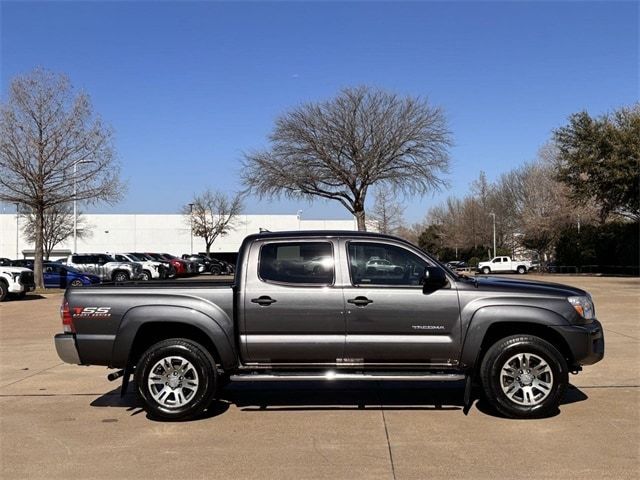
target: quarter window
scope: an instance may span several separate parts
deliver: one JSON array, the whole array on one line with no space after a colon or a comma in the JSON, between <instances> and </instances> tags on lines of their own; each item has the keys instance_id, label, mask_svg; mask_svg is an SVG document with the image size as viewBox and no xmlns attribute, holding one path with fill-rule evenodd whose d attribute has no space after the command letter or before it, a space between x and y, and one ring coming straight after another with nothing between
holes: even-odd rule
<instances>
[{"instance_id":1,"label":"quarter window","mask_svg":"<svg viewBox=\"0 0 640 480\"><path fill-rule=\"evenodd\" d=\"M265 244L260 251L259 276L262 280L280 283L297 284L328 285L333 283L334 277L334 260L331 242L292 242L290 243L277 243Z\"/></svg>"},{"instance_id":2,"label":"quarter window","mask_svg":"<svg viewBox=\"0 0 640 480\"><path fill-rule=\"evenodd\" d=\"M408 250L393 245L373 243L350 242L348 248L351 281L355 285L383 285L416 286L420 285L426 268L428 264L424 260Z\"/></svg>"}]
</instances>

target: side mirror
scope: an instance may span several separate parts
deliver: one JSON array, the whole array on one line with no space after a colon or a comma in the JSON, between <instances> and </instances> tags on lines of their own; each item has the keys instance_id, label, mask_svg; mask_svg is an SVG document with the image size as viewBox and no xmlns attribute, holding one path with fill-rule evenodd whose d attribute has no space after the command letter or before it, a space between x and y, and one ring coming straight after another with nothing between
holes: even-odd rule
<instances>
[{"instance_id":1,"label":"side mirror","mask_svg":"<svg viewBox=\"0 0 640 480\"><path fill-rule=\"evenodd\" d=\"M443 269L436 267L426 267L422 279L423 293L430 293L443 287L448 284L448 280L445 274Z\"/></svg>"}]
</instances>

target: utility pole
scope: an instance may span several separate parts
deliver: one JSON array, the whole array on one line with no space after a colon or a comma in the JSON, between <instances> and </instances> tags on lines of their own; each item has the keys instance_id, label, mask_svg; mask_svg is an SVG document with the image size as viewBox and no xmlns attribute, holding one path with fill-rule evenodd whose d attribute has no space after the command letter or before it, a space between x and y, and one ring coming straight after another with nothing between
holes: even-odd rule
<instances>
[{"instance_id":1,"label":"utility pole","mask_svg":"<svg viewBox=\"0 0 640 480\"><path fill-rule=\"evenodd\" d=\"M489 213L489 215L491 215L493 219L493 257L497 257L496 244L496 216L494 212Z\"/></svg>"},{"instance_id":2,"label":"utility pole","mask_svg":"<svg viewBox=\"0 0 640 480\"><path fill-rule=\"evenodd\" d=\"M301 230L301 222L302 210L298 210L297 213L298 230Z\"/></svg>"},{"instance_id":3,"label":"utility pole","mask_svg":"<svg viewBox=\"0 0 640 480\"><path fill-rule=\"evenodd\" d=\"M190 211L190 252L192 256L193 254L193 209L194 203L189 203Z\"/></svg>"}]
</instances>

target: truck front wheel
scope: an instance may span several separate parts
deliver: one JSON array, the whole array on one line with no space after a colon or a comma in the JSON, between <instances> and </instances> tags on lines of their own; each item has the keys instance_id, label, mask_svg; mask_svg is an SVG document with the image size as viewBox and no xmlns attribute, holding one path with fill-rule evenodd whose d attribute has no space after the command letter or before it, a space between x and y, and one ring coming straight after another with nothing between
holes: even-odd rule
<instances>
[{"instance_id":1,"label":"truck front wheel","mask_svg":"<svg viewBox=\"0 0 640 480\"><path fill-rule=\"evenodd\" d=\"M568 384L568 371L566 361L560 352L551 343L532 335L515 335L501 339L489 348L482 361L480 374L486 400L500 413L511 418L536 418L549 416L556 412Z\"/></svg>"},{"instance_id":2,"label":"truck front wheel","mask_svg":"<svg viewBox=\"0 0 640 480\"><path fill-rule=\"evenodd\" d=\"M487 273L488 275L491 271L489 267L483 267L482 269L482 273L486 275Z\"/></svg>"},{"instance_id":3,"label":"truck front wheel","mask_svg":"<svg viewBox=\"0 0 640 480\"><path fill-rule=\"evenodd\" d=\"M150 416L168 420L183 420L198 416L207 408L215 396L217 380L217 374L214 360L207 350L198 343L182 338L163 340L152 346L143 354L136 367L136 381L138 393L145 409Z\"/></svg>"}]
</instances>

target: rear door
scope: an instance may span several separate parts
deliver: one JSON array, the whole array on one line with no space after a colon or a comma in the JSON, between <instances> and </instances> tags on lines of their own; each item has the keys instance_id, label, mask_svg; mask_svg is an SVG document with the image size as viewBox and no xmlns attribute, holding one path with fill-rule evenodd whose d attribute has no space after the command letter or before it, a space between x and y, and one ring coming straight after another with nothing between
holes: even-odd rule
<instances>
[{"instance_id":1,"label":"rear door","mask_svg":"<svg viewBox=\"0 0 640 480\"><path fill-rule=\"evenodd\" d=\"M382 364L451 365L459 355L460 329L458 295L454 283L433 292L423 293L421 282L426 267L435 265L427 258L403 244L396 244L390 240L347 240L342 242L341 251L346 254L349 267L344 279L344 292L346 315L346 332L345 361L351 363Z\"/></svg>"},{"instance_id":2,"label":"rear door","mask_svg":"<svg viewBox=\"0 0 640 480\"><path fill-rule=\"evenodd\" d=\"M345 328L342 289L336 285L340 265L337 241L324 239L298 239L289 240L257 241L252 244L246 264L243 304L243 327L241 339L245 361L249 363L272 364L335 364L344 354Z\"/></svg>"}]
</instances>

